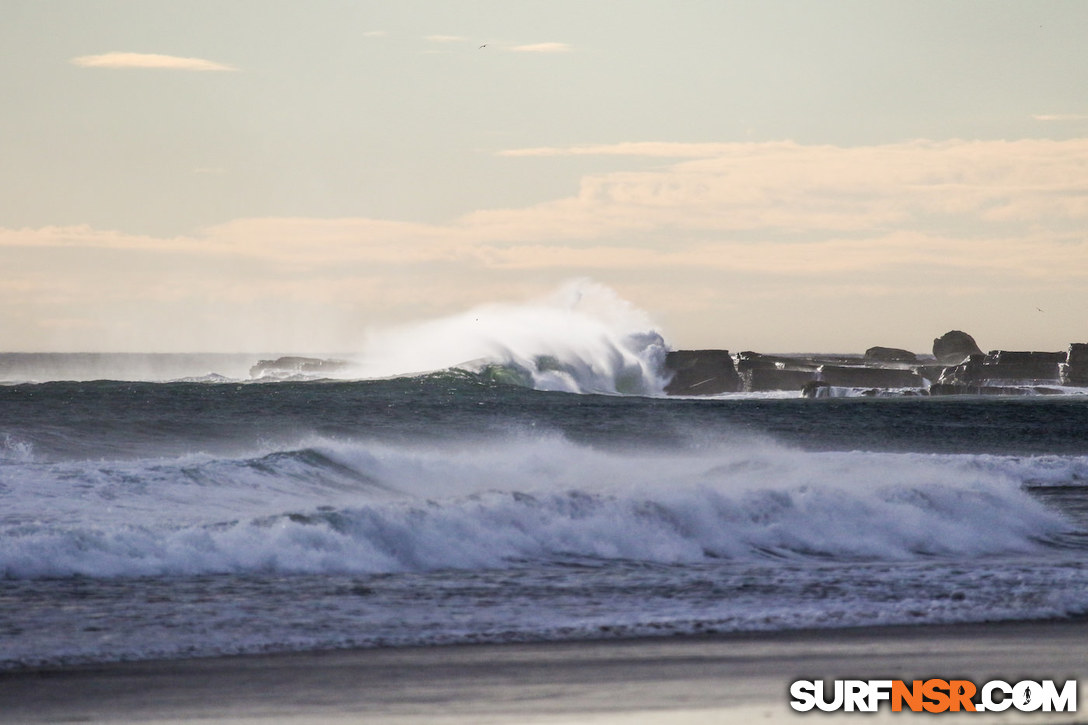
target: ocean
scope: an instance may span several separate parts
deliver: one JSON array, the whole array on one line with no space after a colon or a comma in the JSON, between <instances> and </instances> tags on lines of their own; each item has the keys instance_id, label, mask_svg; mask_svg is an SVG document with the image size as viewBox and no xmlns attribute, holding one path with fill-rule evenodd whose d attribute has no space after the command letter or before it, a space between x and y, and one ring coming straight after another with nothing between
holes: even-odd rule
<instances>
[{"instance_id":1,"label":"ocean","mask_svg":"<svg viewBox=\"0 0 1088 725\"><path fill-rule=\"evenodd\" d=\"M799 399L791 396L664 397L647 356L658 344L646 337L622 350L605 340L602 359L552 357L527 377L518 365L481 365L394 377L311 379L297 375L249 380L253 356L0 356L0 586L0 667L8 670L76 663L345 648L626 638L707 633L1084 617L1088 603L1088 396Z\"/></svg>"}]
</instances>

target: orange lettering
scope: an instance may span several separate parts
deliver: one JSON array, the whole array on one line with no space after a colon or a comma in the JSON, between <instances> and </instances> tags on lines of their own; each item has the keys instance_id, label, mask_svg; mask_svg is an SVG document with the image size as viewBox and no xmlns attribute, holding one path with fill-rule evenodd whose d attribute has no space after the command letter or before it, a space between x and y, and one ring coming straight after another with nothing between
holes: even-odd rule
<instances>
[{"instance_id":1,"label":"orange lettering","mask_svg":"<svg viewBox=\"0 0 1088 725\"><path fill-rule=\"evenodd\" d=\"M950 700L950 709L953 711L959 711L961 707L965 711L976 711L975 704L970 700L976 692L976 687L972 682L965 680L953 680L949 682Z\"/></svg>"},{"instance_id":2,"label":"orange lettering","mask_svg":"<svg viewBox=\"0 0 1088 725\"><path fill-rule=\"evenodd\" d=\"M930 702L924 703L923 707L927 712L938 713L946 711L949 707L950 697L945 693L950 689L947 681L939 679L932 679L925 682L922 689L923 694Z\"/></svg>"},{"instance_id":3,"label":"orange lettering","mask_svg":"<svg viewBox=\"0 0 1088 725\"><path fill-rule=\"evenodd\" d=\"M900 712L905 700L909 709L915 712L921 711L923 706L922 689L922 681L914 680L911 689L907 687L906 683L901 680L897 680L892 682L891 701L891 709L896 712Z\"/></svg>"}]
</instances>

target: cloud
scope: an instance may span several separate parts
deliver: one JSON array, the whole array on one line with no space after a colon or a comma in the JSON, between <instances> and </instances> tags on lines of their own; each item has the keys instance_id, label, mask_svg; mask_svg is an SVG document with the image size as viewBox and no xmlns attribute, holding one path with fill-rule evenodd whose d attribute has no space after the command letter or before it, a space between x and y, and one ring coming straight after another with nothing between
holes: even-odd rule
<instances>
[{"instance_id":1,"label":"cloud","mask_svg":"<svg viewBox=\"0 0 1088 725\"><path fill-rule=\"evenodd\" d=\"M1018 253L1037 244L1082 250L1088 225L1088 139L1026 141L921 141L861 147L803 145L790 142L715 144L624 144L596 147L602 153L673 148L680 161L643 171L619 171L585 175L576 194L520 208L478 210L440 224L361 218L318 219L301 217L238 219L186 237L156 238L78 226L0 231L0 246L32 245L129 249L248 256L315 264L362 261L400 265L461 260L526 266L531 258L548 267L547 254L521 254L520 249L582 250L553 257L577 265L581 259L603 260L608 249L634 260L699 264L696 258L713 248L730 249L734 259L751 260L755 246L767 250L767 261L786 250L819 249L841 259L851 239L874 244L876 250L889 250L888 240L908 238L948 248L948 260L970 257L954 250L972 249L980 266L1001 265L1004 258L1033 267L1044 262ZM658 256L630 253L634 249L655 249ZM926 257L927 263L939 263L936 251ZM1073 257L1081 274L1086 261ZM1058 265L1055 274L1072 268Z\"/></svg>"},{"instance_id":2,"label":"cloud","mask_svg":"<svg viewBox=\"0 0 1088 725\"><path fill-rule=\"evenodd\" d=\"M367 31L361 34L364 37L386 37L388 34L388 32L383 30L375 30L371 31Z\"/></svg>"},{"instance_id":3,"label":"cloud","mask_svg":"<svg viewBox=\"0 0 1088 725\"><path fill-rule=\"evenodd\" d=\"M572 48L567 43L553 42L548 42L532 44L513 45L505 42L492 41L484 43L478 47L487 47L500 51L526 53L564 53L571 52ZM427 36L423 39L429 42L437 44L450 44L471 42L469 38L463 36L453 35L436 34Z\"/></svg>"},{"instance_id":4,"label":"cloud","mask_svg":"<svg viewBox=\"0 0 1088 725\"><path fill-rule=\"evenodd\" d=\"M712 157L736 148L736 144L720 143L639 142L624 142L611 144L581 145L562 147L537 147L503 150L498 152L499 156L515 157L584 156L635 156L680 158L684 157L703 158Z\"/></svg>"},{"instance_id":5,"label":"cloud","mask_svg":"<svg viewBox=\"0 0 1088 725\"><path fill-rule=\"evenodd\" d=\"M0 269L32 269L27 262L40 258L41 279L13 273L7 279L22 285L5 293L0 277L0 300L59 319L110 301L114 315L142 307L141 295L168 295L155 304L223 305L236 298L254 309L282 309L285 299L305 300L306 314L320 314L319 305L337 305L359 318L391 320L439 314L480 300L516 297L519 290L539 290L567 277L589 274L614 286L663 318L687 345L727 308L749 309L750 320L730 320L731 329L750 331L747 342L706 338L701 343L771 347L759 331L775 323L791 331L787 344L806 344L798 330L827 335L842 322L843 337L814 339L812 344L845 346L855 316L896 318L926 344L942 330L969 324L943 315L971 299L979 315L997 318L1023 308L1036 315L1027 321L1039 349L1057 349L1083 326L1082 311L1088 308L1088 174L1088 139L1022 141L919 141L859 147L773 143L682 144L653 142L559 148L558 152L675 157L644 171L611 171L584 176L576 194L518 208L478 210L438 224L381 219L293 217L238 219L179 237L153 237L85 226L0 229ZM511 165L533 165L533 154L512 154ZM111 260L109 269L88 266L91 257ZM992 325L994 336L1013 325L1006 320ZM1038 320L1035 304L1048 310L1047 320ZM820 315L842 315L808 327Z\"/></svg>"},{"instance_id":6,"label":"cloud","mask_svg":"<svg viewBox=\"0 0 1088 725\"><path fill-rule=\"evenodd\" d=\"M719 144L621 144L600 150L674 148L692 155L664 168L594 174L583 178L578 194L521 208L477 210L440 225L365 218L318 219L301 217L238 219L186 237L160 238L99 230L85 226L0 231L0 246L84 247L255 259L310 268L359 264L401 266L461 264L483 269L715 269L798 275L914 267L985 270L1019 275L1088 276L1088 241L1082 232L1088 225L1088 138L1066 141L916 142L852 148L781 143Z\"/></svg>"},{"instance_id":7,"label":"cloud","mask_svg":"<svg viewBox=\"0 0 1088 725\"><path fill-rule=\"evenodd\" d=\"M539 43L513 46L508 49L513 52L538 53L562 53L571 52L572 48L568 44L560 42L545 42Z\"/></svg>"},{"instance_id":8,"label":"cloud","mask_svg":"<svg viewBox=\"0 0 1088 725\"><path fill-rule=\"evenodd\" d=\"M1060 121L1075 121L1088 120L1088 114L1036 114L1032 116L1032 118L1039 121L1049 122Z\"/></svg>"},{"instance_id":9,"label":"cloud","mask_svg":"<svg viewBox=\"0 0 1088 725\"><path fill-rule=\"evenodd\" d=\"M643 233L670 228L691 235L739 235L817 239L832 234L908 228L976 237L1007 233L1012 226L1031 226L1070 234L1088 221L1088 179L1082 171L1088 160L1088 138L1065 141L1027 140L1010 142L922 141L855 148L801 145L789 142L692 145L624 144L594 147L570 147L600 154L674 150L690 157L663 169L598 174L584 177L578 195L519 210L477 211L472 223L489 227L507 227L512 238L536 226L538 236L564 237Z\"/></svg>"},{"instance_id":10,"label":"cloud","mask_svg":"<svg viewBox=\"0 0 1088 725\"><path fill-rule=\"evenodd\" d=\"M192 250L191 244L185 237L162 238L143 235L129 234L112 230L99 230L85 224L78 225L12 229L0 228L0 247L35 248L41 247L165 251L181 251Z\"/></svg>"},{"instance_id":11,"label":"cloud","mask_svg":"<svg viewBox=\"0 0 1088 725\"><path fill-rule=\"evenodd\" d=\"M72 64L82 67L118 69L156 69L210 72L237 71L238 69L232 66L205 59L153 54L118 52L112 52L104 54L82 56L71 59Z\"/></svg>"}]
</instances>

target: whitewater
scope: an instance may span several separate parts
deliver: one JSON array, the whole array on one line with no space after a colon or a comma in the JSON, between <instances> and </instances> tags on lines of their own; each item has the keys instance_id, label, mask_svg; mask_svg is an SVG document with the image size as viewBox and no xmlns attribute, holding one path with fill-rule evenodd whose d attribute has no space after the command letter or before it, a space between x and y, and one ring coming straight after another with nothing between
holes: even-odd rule
<instances>
[{"instance_id":1,"label":"whitewater","mask_svg":"<svg viewBox=\"0 0 1088 725\"><path fill-rule=\"evenodd\" d=\"M484 306L456 317L372 334L340 379L249 379L246 356L0 356L0 550L0 668L15 669L54 664L333 648L426 645L1080 617L1088 611L1088 403L1085 397L913 399L672 399L661 396L660 363L667 346L646 317L602 289L572 287L536 304Z\"/></svg>"}]
</instances>

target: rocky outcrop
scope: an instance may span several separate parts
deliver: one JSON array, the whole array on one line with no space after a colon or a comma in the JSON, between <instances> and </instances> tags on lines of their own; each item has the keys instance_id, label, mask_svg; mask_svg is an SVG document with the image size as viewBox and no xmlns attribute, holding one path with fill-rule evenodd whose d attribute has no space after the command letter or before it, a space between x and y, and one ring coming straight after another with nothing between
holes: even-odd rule
<instances>
[{"instance_id":1,"label":"rocky outcrop","mask_svg":"<svg viewBox=\"0 0 1088 725\"><path fill-rule=\"evenodd\" d=\"M982 354L982 350L978 346L973 338L967 333L957 330L952 330L935 339L933 343L933 354L939 362L945 365L958 365L962 363L971 355Z\"/></svg>"},{"instance_id":2,"label":"rocky outcrop","mask_svg":"<svg viewBox=\"0 0 1088 725\"><path fill-rule=\"evenodd\" d=\"M924 387L924 380L912 370L875 367L824 365L818 369L820 381L835 387L870 388L903 388Z\"/></svg>"},{"instance_id":3,"label":"rocky outcrop","mask_svg":"<svg viewBox=\"0 0 1088 725\"><path fill-rule=\"evenodd\" d=\"M783 390L792 391L802 390L807 383L816 380L818 374L813 370L765 368L755 368L741 375L745 392L763 392Z\"/></svg>"},{"instance_id":4,"label":"rocky outcrop","mask_svg":"<svg viewBox=\"0 0 1088 725\"><path fill-rule=\"evenodd\" d=\"M1007 351L992 351L987 354L973 354L959 365L948 367L931 388L931 395L960 394L1000 395L1019 394L1042 394L1060 392L1057 387L1068 382L1068 353L1062 352Z\"/></svg>"},{"instance_id":5,"label":"rocky outcrop","mask_svg":"<svg viewBox=\"0 0 1088 725\"><path fill-rule=\"evenodd\" d=\"M869 348L865 351L864 358L867 361L881 363L914 363L918 362L917 356L912 352L903 349L883 347L878 346Z\"/></svg>"},{"instance_id":6,"label":"rocky outcrop","mask_svg":"<svg viewBox=\"0 0 1088 725\"><path fill-rule=\"evenodd\" d=\"M942 374L947 370L947 366L933 363L924 363L918 365L910 366L916 373L931 383L938 381Z\"/></svg>"},{"instance_id":7,"label":"rocky outcrop","mask_svg":"<svg viewBox=\"0 0 1088 725\"><path fill-rule=\"evenodd\" d=\"M981 370L985 357L982 353L971 355L958 365L947 367L939 378L937 382L943 384L979 384L982 379Z\"/></svg>"},{"instance_id":8,"label":"rocky outcrop","mask_svg":"<svg viewBox=\"0 0 1088 725\"><path fill-rule=\"evenodd\" d=\"M994 381L1021 382L1037 381L1060 382L1060 374L1059 365L1065 362L1067 356L1065 352L991 351L984 361L983 373L987 379Z\"/></svg>"},{"instance_id":9,"label":"rocky outcrop","mask_svg":"<svg viewBox=\"0 0 1088 725\"><path fill-rule=\"evenodd\" d=\"M736 368L740 377L742 388L745 392L763 392L783 390L792 391L800 391L808 383L817 379L817 365L811 361L799 358L764 355L746 350L736 356Z\"/></svg>"},{"instance_id":10,"label":"rocky outcrop","mask_svg":"<svg viewBox=\"0 0 1088 725\"><path fill-rule=\"evenodd\" d=\"M929 390L930 396L960 395L1001 396L1057 395L1063 392L1060 387L1034 386L1004 386L977 384L962 384L934 383Z\"/></svg>"},{"instance_id":11,"label":"rocky outcrop","mask_svg":"<svg viewBox=\"0 0 1088 725\"><path fill-rule=\"evenodd\" d=\"M1060 367L1060 373L1063 384L1073 386L1088 387L1088 343L1072 343L1067 352L1066 360Z\"/></svg>"},{"instance_id":12,"label":"rocky outcrop","mask_svg":"<svg viewBox=\"0 0 1088 725\"><path fill-rule=\"evenodd\" d=\"M1062 386L1088 386L1088 343L1072 343L1068 351L1052 352L996 350L984 355L968 334L953 330L934 341L934 354L938 361L897 348L870 347L864 356L855 354L769 355L748 351L736 354L731 360L726 350L677 351L667 354L666 367L673 377L665 392L674 395L693 395L738 392L798 391L804 397L935 395L1029 395L1062 393Z\"/></svg>"},{"instance_id":13,"label":"rocky outcrop","mask_svg":"<svg viewBox=\"0 0 1088 725\"><path fill-rule=\"evenodd\" d=\"M672 374L670 381L665 388L665 392L670 395L711 395L736 392L740 390L740 380L732 358L728 350L682 350L667 353L665 360L665 371Z\"/></svg>"},{"instance_id":14,"label":"rocky outcrop","mask_svg":"<svg viewBox=\"0 0 1088 725\"><path fill-rule=\"evenodd\" d=\"M831 397L831 386L827 383L813 380L807 383L802 387L801 392L802 397L811 399L820 398Z\"/></svg>"},{"instance_id":15,"label":"rocky outcrop","mask_svg":"<svg viewBox=\"0 0 1088 725\"><path fill-rule=\"evenodd\" d=\"M261 360L249 369L250 376L254 378L273 376L306 375L318 375L335 373L346 367L347 363L343 361L305 357L285 356L272 360Z\"/></svg>"}]
</instances>

